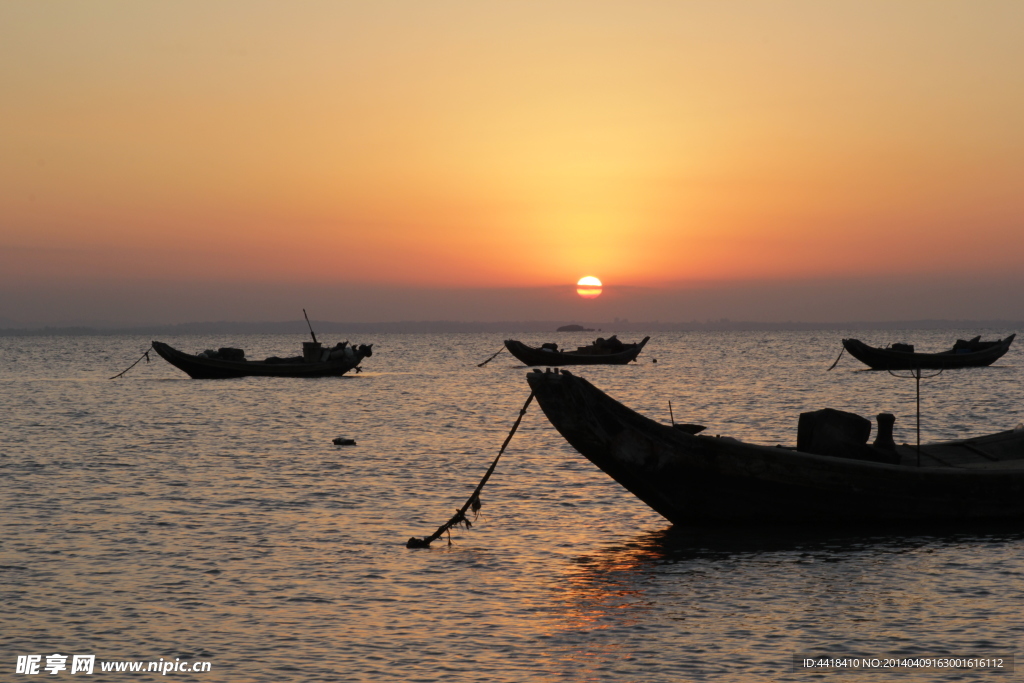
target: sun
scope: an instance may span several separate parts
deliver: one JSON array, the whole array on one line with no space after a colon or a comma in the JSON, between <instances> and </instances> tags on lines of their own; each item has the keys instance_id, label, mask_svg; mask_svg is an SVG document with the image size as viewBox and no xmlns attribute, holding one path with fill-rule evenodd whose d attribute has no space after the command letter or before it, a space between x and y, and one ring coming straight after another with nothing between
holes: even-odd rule
<instances>
[{"instance_id":1,"label":"sun","mask_svg":"<svg viewBox=\"0 0 1024 683\"><path fill-rule=\"evenodd\" d=\"M581 298L590 299L596 298L601 295L603 286L601 280L592 276L586 276L579 279L577 283L577 293Z\"/></svg>"}]
</instances>

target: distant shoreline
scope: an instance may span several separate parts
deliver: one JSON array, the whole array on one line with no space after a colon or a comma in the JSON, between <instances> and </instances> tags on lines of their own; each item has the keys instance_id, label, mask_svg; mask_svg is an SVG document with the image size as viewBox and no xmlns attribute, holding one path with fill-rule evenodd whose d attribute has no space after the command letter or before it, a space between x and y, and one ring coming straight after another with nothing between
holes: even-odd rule
<instances>
[{"instance_id":1,"label":"distant shoreline","mask_svg":"<svg viewBox=\"0 0 1024 683\"><path fill-rule=\"evenodd\" d=\"M554 336L571 333L557 331L557 327L572 324L607 332L764 331L906 330L921 329L1017 330L1024 329L1024 322L1001 320L943 320L815 322L761 322L720 319L715 321L665 322L633 322L622 320L607 322L541 321L472 322L440 321L415 321L356 323L313 321L314 331L324 334L350 333L354 334L479 333L548 333ZM0 328L0 337L43 336L99 336L132 335L159 336L233 334L296 334L305 335L309 333L304 320L293 321L253 323L247 322L208 322L167 325L107 326L48 326L32 328Z\"/></svg>"}]
</instances>

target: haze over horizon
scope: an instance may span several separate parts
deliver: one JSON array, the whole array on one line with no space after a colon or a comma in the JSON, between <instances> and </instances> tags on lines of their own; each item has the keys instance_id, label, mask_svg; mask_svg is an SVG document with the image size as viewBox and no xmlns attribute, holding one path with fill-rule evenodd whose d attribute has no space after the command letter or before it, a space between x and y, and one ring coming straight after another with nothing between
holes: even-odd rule
<instances>
[{"instance_id":1,"label":"haze over horizon","mask_svg":"<svg viewBox=\"0 0 1024 683\"><path fill-rule=\"evenodd\" d=\"M462 0L432 3L249 2L142 4L102 1L77 4L6 3L0 11L0 326L292 320L304 307L319 319L361 322L409 320L731 320L829 322L848 320L1024 319L1024 43L1019 38L1024 6L1013 2L833 2L618 3L569 0L480 5ZM581 300L572 286L583 275L599 276L606 285L600 298Z\"/></svg>"},{"instance_id":2,"label":"haze over horizon","mask_svg":"<svg viewBox=\"0 0 1024 683\"><path fill-rule=\"evenodd\" d=\"M87 308L88 315L81 314L79 297L65 295L59 286L51 288L44 316L35 314L28 307L9 303L6 310L21 314L20 318L0 316L0 329L73 326L102 327L156 326L211 322L268 323L301 320L304 307L314 320L355 323L385 323L419 321L479 322L484 323L527 321L591 322L614 321L679 323L727 320L757 323L818 323L922 321L1024 321L1024 310L1018 294L1024 287L1024 280L962 282L906 279L878 281L858 280L729 285L681 290L647 288L611 287L598 299L582 301L571 286L524 289L431 289L367 288L355 286L309 288L304 285L241 285L211 289L202 284L171 284L157 289L123 287L118 284L84 293L103 302ZM939 305L920 305L926 299L941 299Z\"/></svg>"}]
</instances>

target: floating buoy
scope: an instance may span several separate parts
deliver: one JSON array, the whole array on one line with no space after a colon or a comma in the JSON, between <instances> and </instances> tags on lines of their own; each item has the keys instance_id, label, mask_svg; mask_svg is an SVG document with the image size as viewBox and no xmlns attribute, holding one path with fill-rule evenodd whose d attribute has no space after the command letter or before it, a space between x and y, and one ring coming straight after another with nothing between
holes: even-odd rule
<instances>
[{"instance_id":1,"label":"floating buoy","mask_svg":"<svg viewBox=\"0 0 1024 683\"><path fill-rule=\"evenodd\" d=\"M356 441L352 439L342 437L338 437L333 440L333 444L338 445L356 445Z\"/></svg>"}]
</instances>

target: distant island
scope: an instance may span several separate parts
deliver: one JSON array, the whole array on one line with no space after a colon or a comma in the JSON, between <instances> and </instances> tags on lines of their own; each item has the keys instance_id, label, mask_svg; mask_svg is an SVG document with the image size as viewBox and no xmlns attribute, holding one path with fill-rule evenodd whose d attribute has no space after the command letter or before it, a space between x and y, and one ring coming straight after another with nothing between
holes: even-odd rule
<instances>
[{"instance_id":1,"label":"distant island","mask_svg":"<svg viewBox=\"0 0 1024 683\"><path fill-rule=\"evenodd\" d=\"M556 331L561 332L587 332L596 331L592 328L586 328L580 325L576 324L569 324L558 327Z\"/></svg>"}]
</instances>

